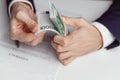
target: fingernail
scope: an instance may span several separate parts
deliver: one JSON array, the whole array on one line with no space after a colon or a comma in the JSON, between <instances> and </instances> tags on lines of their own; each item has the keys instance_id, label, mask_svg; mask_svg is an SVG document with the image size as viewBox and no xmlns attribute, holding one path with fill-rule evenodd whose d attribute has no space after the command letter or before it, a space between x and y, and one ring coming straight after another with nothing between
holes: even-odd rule
<instances>
[{"instance_id":1,"label":"fingernail","mask_svg":"<svg viewBox=\"0 0 120 80\"><path fill-rule=\"evenodd\" d=\"M60 36L55 36L55 40L59 41L60 40Z\"/></svg>"},{"instance_id":2,"label":"fingernail","mask_svg":"<svg viewBox=\"0 0 120 80\"><path fill-rule=\"evenodd\" d=\"M37 32L38 28L36 27L34 27L32 31L33 32Z\"/></svg>"},{"instance_id":3,"label":"fingernail","mask_svg":"<svg viewBox=\"0 0 120 80\"><path fill-rule=\"evenodd\" d=\"M67 62L65 61L61 61L61 62L65 67L67 64Z\"/></svg>"},{"instance_id":4,"label":"fingernail","mask_svg":"<svg viewBox=\"0 0 120 80\"><path fill-rule=\"evenodd\" d=\"M32 46L36 46L37 44L37 42L36 41L32 41L31 44Z\"/></svg>"},{"instance_id":5,"label":"fingernail","mask_svg":"<svg viewBox=\"0 0 120 80\"><path fill-rule=\"evenodd\" d=\"M64 62L63 65L66 66L67 66L67 62Z\"/></svg>"}]
</instances>

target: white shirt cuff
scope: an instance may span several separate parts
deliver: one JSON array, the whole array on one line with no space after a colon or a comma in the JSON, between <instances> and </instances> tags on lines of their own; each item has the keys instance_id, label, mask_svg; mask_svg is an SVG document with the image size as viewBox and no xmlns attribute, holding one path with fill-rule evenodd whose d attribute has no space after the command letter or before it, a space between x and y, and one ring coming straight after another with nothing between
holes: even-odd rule
<instances>
[{"instance_id":1,"label":"white shirt cuff","mask_svg":"<svg viewBox=\"0 0 120 80\"><path fill-rule=\"evenodd\" d=\"M115 39L115 38L112 34L107 28L108 27L106 27L102 24L98 22L93 22L93 25L100 31L103 41L103 47L101 48L104 48L110 45Z\"/></svg>"},{"instance_id":2,"label":"white shirt cuff","mask_svg":"<svg viewBox=\"0 0 120 80\"><path fill-rule=\"evenodd\" d=\"M9 15L11 18L11 8L14 3L19 2L23 2L29 4L31 7L33 11L34 9L32 5L32 3L31 3L27 0L14 0L10 3L9 8Z\"/></svg>"}]
</instances>

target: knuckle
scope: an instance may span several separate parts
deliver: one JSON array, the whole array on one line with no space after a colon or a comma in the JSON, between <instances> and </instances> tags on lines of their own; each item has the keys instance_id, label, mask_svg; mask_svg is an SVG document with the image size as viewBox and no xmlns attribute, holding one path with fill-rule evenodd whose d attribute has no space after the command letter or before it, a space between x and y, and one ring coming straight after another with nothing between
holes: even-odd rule
<instances>
[{"instance_id":1,"label":"knuckle","mask_svg":"<svg viewBox=\"0 0 120 80\"><path fill-rule=\"evenodd\" d=\"M54 41L56 38L56 36L54 36L53 39Z\"/></svg>"},{"instance_id":2,"label":"knuckle","mask_svg":"<svg viewBox=\"0 0 120 80\"><path fill-rule=\"evenodd\" d=\"M20 38L26 42L31 42L32 40L32 39L25 37L27 38L22 37ZM33 44L33 43L32 42L32 44Z\"/></svg>"},{"instance_id":3,"label":"knuckle","mask_svg":"<svg viewBox=\"0 0 120 80\"><path fill-rule=\"evenodd\" d=\"M60 60L62 60L62 55L59 55L58 58Z\"/></svg>"},{"instance_id":4,"label":"knuckle","mask_svg":"<svg viewBox=\"0 0 120 80\"><path fill-rule=\"evenodd\" d=\"M56 49L58 53L59 52L62 50L62 47L58 45Z\"/></svg>"},{"instance_id":5,"label":"knuckle","mask_svg":"<svg viewBox=\"0 0 120 80\"><path fill-rule=\"evenodd\" d=\"M15 40L17 39L13 36L11 36L11 40Z\"/></svg>"},{"instance_id":6,"label":"knuckle","mask_svg":"<svg viewBox=\"0 0 120 80\"><path fill-rule=\"evenodd\" d=\"M42 41L41 39L38 43L38 44L42 43Z\"/></svg>"},{"instance_id":7,"label":"knuckle","mask_svg":"<svg viewBox=\"0 0 120 80\"><path fill-rule=\"evenodd\" d=\"M17 19L18 18L22 16L20 15L23 14L23 11L19 10L16 14Z\"/></svg>"},{"instance_id":8,"label":"knuckle","mask_svg":"<svg viewBox=\"0 0 120 80\"><path fill-rule=\"evenodd\" d=\"M16 35L13 31L10 35L12 40L16 40Z\"/></svg>"},{"instance_id":9,"label":"knuckle","mask_svg":"<svg viewBox=\"0 0 120 80\"><path fill-rule=\"evenodd\" d=\"M81 22L85 21L84 20L84 18L80 17L79 20Z\"/></svg>"},{"instance_id":10,"label":"knuckle","mask_svg":"<svg viewBox=\"0 0 120 80\"><path fill-rule=\"evenodd\" d=\"M65 37L63 40L63 46L66 46L68 43L68 41Z\"/></svg>"},{"instance_id":11,"label":"knuckle","mask_svg":"<svg viewBox=\"0 0 120 80\"><path fill-rule=\"evenodd\" d=\"M31 46L37 46L38 44L38 42L34 42L34 40L31 44Z\"/></svg>"},{"instance_id":12,"label":"knuckle","mask_svg":"<svg viewBox=\"0 0 120 80\"><path fill-rule=\"evenodd\" d=\"M37 43L31 43L31 46L37 46Z\"/></svg>"}]
</instances>

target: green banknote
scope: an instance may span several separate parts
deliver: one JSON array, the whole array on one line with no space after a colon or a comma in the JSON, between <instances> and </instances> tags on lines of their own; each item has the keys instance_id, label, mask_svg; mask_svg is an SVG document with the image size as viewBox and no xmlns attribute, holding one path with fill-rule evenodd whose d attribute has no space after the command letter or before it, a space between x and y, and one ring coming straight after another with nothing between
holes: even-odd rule
<instances>
[{"instance_id":1,"label":"green banknote","mask_svg":"<svg viewBox=\"0 0 120 80\"><path fill-rule=\"evenodd\" d=\"M62 36L64 36L65 30L64 29L64 25L61 19L58 11L55 6L51 1L52 0L49 1L50 13L50 18L52 21L56 29L60 34Z\"/></svg>"},{"instance_id":2,"label":"green banknote","mask_svg":"<svg viewBox=\"0 0 120 80\"><path fill-rule=\"evenodd\" d=\"M51 31L61 36L66 36L67 32L67 29L64 25L60 17L60 15L54 4L51 2L51 0L49 2L49 7L50 11L48 12L44 11L46 12L39 13L37 14L38 22L39 27L37 33L39 33L45 31Z\"/></svg>"}]
</instances>

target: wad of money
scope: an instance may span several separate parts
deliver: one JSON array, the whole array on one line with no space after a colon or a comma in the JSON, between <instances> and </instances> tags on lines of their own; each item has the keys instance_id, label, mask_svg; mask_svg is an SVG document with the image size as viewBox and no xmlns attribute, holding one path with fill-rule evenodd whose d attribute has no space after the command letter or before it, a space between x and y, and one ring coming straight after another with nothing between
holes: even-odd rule
<instances>
[{"instance_id":1,"label":"wad of money","mask_svg":"<svg viewBox=\"0 0 120 80\"><path fill-rule=\"evenodd\" d=\"M37 34L44 31L51 31L57 34L58 35L62 36L66 36L68 32L68 30L66 26L64 25L62 21L59 13L55 6L51 1L52 0L49 0L49 9L51 10L40 13L37 14L37 18L39 27L38 30L36 34Z\"/></svg>"}]
</instances>

